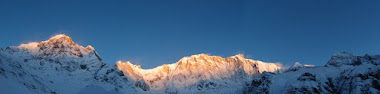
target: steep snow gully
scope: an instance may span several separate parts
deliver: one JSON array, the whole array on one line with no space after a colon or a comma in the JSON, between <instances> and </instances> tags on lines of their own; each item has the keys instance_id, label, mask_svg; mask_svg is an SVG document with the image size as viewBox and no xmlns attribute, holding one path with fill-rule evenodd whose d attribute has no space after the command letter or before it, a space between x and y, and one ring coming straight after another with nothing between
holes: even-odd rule
<instances>
[{"instance_id":1,"label":"steep snow gully","mask_svg":"<svg viewBox=\"0 0 380 94\"><path fill-rule=\"evenodd\" d=\"M203 54L194 55L182 58L178 62L171 64L165 64L152 69L143 69L139 66L131 63L118 61L114 66L103 62L100 56L92 46L84 47L73 42L71 38L65 35L61 34L53 37L46 41L29 43L18 46L12 46L5 48L0 48L0 94L56 94L101 94L105 93L110 94L161 93L175 94L202 93L224 94L255 93L266 93L273 94L292 93L341 94L352 94L363 93L380 94L380 55L373 55L357 56L344 52L340 52L333 55L326 65L322 66L307 65L298 63L291 67L284 67L280 64L276 63L269 63L245 58L241 54L225 58Z\"/></svg>"}]
</instances>

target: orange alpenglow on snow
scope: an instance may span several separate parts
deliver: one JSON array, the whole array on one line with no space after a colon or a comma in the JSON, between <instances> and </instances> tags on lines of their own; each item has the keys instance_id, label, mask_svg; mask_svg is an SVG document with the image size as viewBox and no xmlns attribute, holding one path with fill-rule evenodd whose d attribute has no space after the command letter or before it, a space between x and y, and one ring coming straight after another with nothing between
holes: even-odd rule
<instances>
[{"instance_id":1,"label":"orange alpenglow on snow","mask_svg":"<svg viewBox=\"0 0 380 94\"><path fill-rule=\"evenodd\" d=\"M138 65L134 65L129 62L124 62L118 61L116 64L117 68L123 72L125 76L133 82L141 86L140 88L148 88L154 90L161 90L173 87L178 88L182 88L194 85L200 82L208 80L209 81L219 81L219 83L238 84L241 86L252 80L253 76L257 76L265 71L268 72L277 72L282 69L284 69L281 64L277 63L268 63L260 61L249 59L244 58L244 55L240 54L233 56L225 58L218 56L212 56L205 54L197 54L199 55L194 55L180 59L178 62L171 64L165 64L152 69L143 69ZM40 42L33 42L26 44L22 44L18 47L28 51L29 53L37 55L57 57L65 56L74 57L80 57L83 55L87 55L95 49L91 46L84 47L73 42L71 38L63 34L60 34L52 37L48 40ZM101 60L99 56L99 60Z\"/></svg>"},{"instance_id":2,"label":"orange alpenglow on snow","mask_svg":"<svg viewBox=\"0 0 380 94\"><path fill-rule=\"evenodd\" d=\"M41 54L45 55L62 56L66 56L77 57L83 54L86 55L87 55L92 51L95 49L93 47L89 45L86 47L81 46L73 42L71 38L70 37L63 34L59 34L52 37L48 40L40 42L31 42L27 44L21 44L19 47L25 50L27 50L32 54Z\"/></svg>"},{"instance_id":3,"label":"orange alpenglow on snow","mask_svg":"<svg viewBox=\"0 0 380 94\"><path fill-rule=\"evenodd\" d=\"M162 65L152 69L141 69L141 66L134 65L129 62L124 62L118 61L116 65L117 65L118 69L122 71L127 77L136 81L144 81L148 85L150 89L157 90L165 89L166 87L170 87L181 88L192 85L202 80L217 79L226 79L231 78L235 75L246 75L247 79L233 78L239 80L237 79L244 80L249 79L256 75L260 74L265 71L268 72L274 72L279 70L283 68L281 64L275 63L267 63L250 59L245 59L243 55L241 54L232 57L224 58L217 56L211 56L204 54L199 54L197 55L193 55L189 57L185 57L173 64Z\"/></svg>"}]
</instances>

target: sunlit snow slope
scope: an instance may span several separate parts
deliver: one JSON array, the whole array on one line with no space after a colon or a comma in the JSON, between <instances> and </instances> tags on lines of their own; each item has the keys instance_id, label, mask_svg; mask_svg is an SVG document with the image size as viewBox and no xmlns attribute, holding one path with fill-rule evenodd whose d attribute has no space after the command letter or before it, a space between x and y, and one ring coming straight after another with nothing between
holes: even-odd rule
<instances>
[{"instance_id":1,"label":"sunlit snow slope","mask_svg":"<svg viewBox=\"0 0 380 94\"><path fill-rule=\"evenodd\" d=\"M204 54L199 54L197 55L193 55L189 57L185 57L173 64L163 65L153 69L143 69L139 66L134 65L129 62L122 63L121 61L117 62L118 69L123 71L126 76L138 82L144 82L148 87L144 88L149 88L153 90L160 90L168 88L166 87L182 88L192 86L202 81L209 80L218 80L226 84L215 83L221 87L231 84L239 84L243 85L250 80L254 76L258 75L265 71L268 72L274 72L282 69L281 64L271 63L267 63L250 59L245 59L243 55L240 54L232 57L224 58L217 56L211 56Z\"/></svg>"}]
</instances>

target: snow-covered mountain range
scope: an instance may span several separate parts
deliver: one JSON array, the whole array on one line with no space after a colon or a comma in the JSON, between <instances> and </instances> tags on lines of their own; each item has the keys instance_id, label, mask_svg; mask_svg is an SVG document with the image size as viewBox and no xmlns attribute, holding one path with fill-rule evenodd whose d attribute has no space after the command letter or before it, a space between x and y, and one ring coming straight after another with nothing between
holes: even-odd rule
<instances>
[{"instance_id":1,"label":"snow-covered mountain range","mask_svg":"<svg viewBox=\"0 0 380 94\"><path fill-rule=\"evenodd\" d=\"M32 93L41 94L60 94L117 93L124 94L147 93L168 93L173 94L177 93L181 94L186 93L215 93L219 94L242 93L267 93L271 94L286 93L345 93L380 93L380 66L380 55L375 55L355 56L351 54L343 52L334 54L331 59L325 66L316 66L297 63L293 66L289 68L284 67L278 63L268 63L251 59L247 59L242 55L238 55L225 58L203 54L194 55L182 58L176 63L164 65L151 69L143 69L139 66L131 63L118 61L115 65L110 65L102 61L101 57L92 46L83 47L73 42L70 37L63 35L56 35L48 40L40 42L35 42L4 48L0 48L0 94L28 94Z\"/></svg>"},{"instance_id":2,"label":"snow-covered mountain range","mask_svg":"<svg viewBox=\"0 0 380 94\"><path fill-rule=\"evenodd\" d=\"M266 63L249 59L245 59L243 55L238 55L226 58L224 58L217 56L211 56L204 54L197 55L193 55L189 57L185 57L180 60L176 63L167 65L163 65L153 69L143 69L139 66L134 65L129 62L123 63L119 61L117 64L118 69L123 71L126 76L134 81L145 83L144 89L159 90L168 90L165 92L173 92L173 88L177 92L185 93L197 91L198 92L216 93L215 90L221 93L224 92L224 93L228 92L232 93L236 92L241 91L244 85L251 81L254 77L260 74L265 71L270 72L276 72L282 69L281 64L270 63Z\"/></svg>"}]
</instances>

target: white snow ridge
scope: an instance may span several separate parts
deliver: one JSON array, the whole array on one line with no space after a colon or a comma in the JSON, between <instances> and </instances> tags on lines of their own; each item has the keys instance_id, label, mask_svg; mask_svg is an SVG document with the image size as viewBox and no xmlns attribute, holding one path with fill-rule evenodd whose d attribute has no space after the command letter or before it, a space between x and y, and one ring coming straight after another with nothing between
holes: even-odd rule
<instances>
[{"instance_id":1,"label":"white snow ridge","mask_svg":"<svg viewBox=\"0 0 380 94\"><path fill-rule=\"evenodd\" d=\"M238 94L245 93L260 94L264 93L275 94L289 93L326 94L357 94L359 93L380 94L380 55L374 55L356 56L345 52L341 52L333 55L330 61L324 66L318 66L301 64L297 62L293 67L285 68L276 63L268 63L251 59L247 59L242 55L238 55L225 58L203 54L194 55L183 58L177 62L156 67L152 69L143 69L139 66L131 63L118 61L115 66L103 62L101 58L92 46L83 47L73 42L71 38L62 34L53 37L46 41L29 43L0 49L0 94L107 94L134 94L138 93L173 94L193 94L197 93L224 94Z\"/></svg>"}]
</instances>

